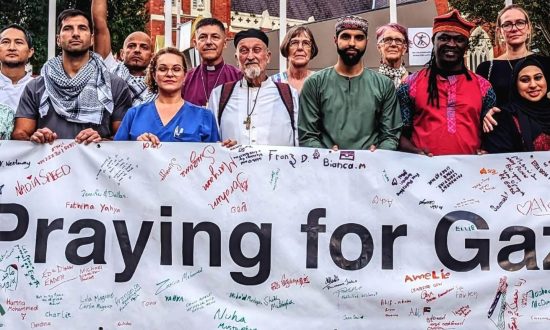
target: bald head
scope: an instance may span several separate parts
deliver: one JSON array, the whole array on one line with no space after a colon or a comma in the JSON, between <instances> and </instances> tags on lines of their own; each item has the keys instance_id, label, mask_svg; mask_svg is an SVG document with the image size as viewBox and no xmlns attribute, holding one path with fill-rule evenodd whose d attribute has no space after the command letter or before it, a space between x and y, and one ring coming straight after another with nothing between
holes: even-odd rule
<instances>
[{"instance_id":1,"label":"bald head","mask_svg":"<svg viewBox=\"0 0 550 330\"><path fill-rule=\"evenodd\" d=\"M145 75L145 70L149 64L152 56L152 40L146 33L140 31L131 33L125 40L122 54L124 63L128 68L131 74L136 76Z\"/></svg>"}]
</instances>

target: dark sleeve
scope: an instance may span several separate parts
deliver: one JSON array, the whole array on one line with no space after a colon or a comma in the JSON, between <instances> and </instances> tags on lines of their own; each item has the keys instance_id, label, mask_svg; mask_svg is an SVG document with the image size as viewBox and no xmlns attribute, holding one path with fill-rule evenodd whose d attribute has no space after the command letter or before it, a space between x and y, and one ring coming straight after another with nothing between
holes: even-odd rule
<instances>
[{"instance_id":1,"label":"dark sleeve","mask_svg":"<svg viewBox=\"0 0 550 330\"><path fill-rule=\"evenodd\" d=\"M408 80L400 85L397 91L397 95L399 102L402 117L403 125L403 129L402 133L405 137L410 139L412 134L412 124L413 118L415 111L414 103L410 97L410 85L409 87L410 80Z\"/></svg>"},{"instance_id":2,"label":"dark sleeve","mask_svg":"<svg viewBox=\"0 0 550 330\"><path fill-rule=\"evenodd\" d=\"M122 120L122 122L115 135L113 139L113 140L118 141L129 141L131 140L130 136L130 132L131 128L136 112L136 108L131 108L126 114Z\"/></svg>"},{"instance_id":3,"label":"dark sleeve","mask_svg":"<svg viewBox=\"0 0 550 330\"><path fill-rule=\"evenodd\" d=\"M490 61L485 61L478 65L478 66L476 69L476 73L486 79L488 78L488 74L490 65Z\"/></svg>"},{"instance_id":4,"label":"dark sleeve","mask_svg":"<svg viewBox=\"0 0 550 330\"><path fill-rule=\"evenodd\" d=\"M111 75L112 88L114 107L113 112L111 116L111 121L122 121L127 111L132 105L132 99L131 94L127 85L125 81L118 77Z\"/></svg>"},{"instance_id":5,"label":"dark sleeve","mask_svg":"<svg viewBox=\"0 0 550 330\"><path fill-rule=\"evenodd\" d=\"M482 138L482 149L490 153L502 153L519 152L523 151L523 148L520 135L513 119L512 114L503 109L501 112L494 115L495 120L498 122L498 126L494 126L494 130L489 133L483 133Z\"/></svg>"},{"instance_id":6,"label":"dark sleeve","mask_svg":"<svg viewBox=\"0 0 550 330\"><path fill-rule=\"evenodd\" d=\"M42 79L43 78L38 78L29 82L26 86L21 96L20 101L18 107L16 111L15 118L24 118L37 120L39 119L39 115L38 111L40 103L40 97L43 93L36 93L38 84L37 86L38 79Z\"/></svg>"}]
</instances>

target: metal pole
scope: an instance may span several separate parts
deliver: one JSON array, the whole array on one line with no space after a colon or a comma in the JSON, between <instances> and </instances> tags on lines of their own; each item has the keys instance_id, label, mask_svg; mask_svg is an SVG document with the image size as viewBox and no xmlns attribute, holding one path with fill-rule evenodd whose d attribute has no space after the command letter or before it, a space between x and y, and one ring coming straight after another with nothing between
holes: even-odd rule
<instances>
[{"instance_id":1,"label":"metal pole","mask_svg":"<svg viewBox=\"0 0 550 330\"><path fill-rule=\"evenodd\" d=\"M164 31L165 33L165 42L164 47L168 47L173 45L172 40L172 1L170 0L165 0L164 5L165 27Z\"/></svg>"},{"instance_id":2,"label":"metal pole","mask_svg":"<svg viewBox=\"0 0 550 330\"><path fill-rule=\"evenodd\" d=\"M389 1L390 15L390 23L397 23L397 7L396 0L391 0Z\"/></svg>"},{"instance_id":3,"label":"metal pole","mask_svg":"<svg viewBox=\"0 0 550 330\"><path fill-rule=\"evenodd\" d=\"M181 2L180 0L176 0L176 29L177 33L176 42L177 42L176 46L179 50L180 45L180 41L181 42L179 37L180 33L179 34L180 30L181 20L180 22L181 17L180 12L181 6Z\"/></svg>"},{"instance_id":4,"label":"metal pole","mask_svg":"<svg viewBox=\"0 0 550 330\"><path fill-rule=\"evenodd\" d=\"M286 0L280 0L280 14L279 12L280 21L279 40L279 44L281 44L286 34L287 30L287 4ZM278 52L279 54L279 72L283 72L287 70L286 62L286 58L285 58ZM278 50L278 46L277 49Z\"/></svg>"},{"instance_id":5,"label":"metal pole","mask_svg":"<svg viewBox=\"0 0 550 330\"><path fill-rule=\"evenodd\" d=\"M513 0L505 0L505 6L512 5L513 4Z\"/></svg>"},{"instance_id":6,"label":"metal pole","mask_svg":"<svg viewBox=\"0 0 550 330\"><path fill-rule=\"evenodd\" d=\"M48 59L55 57L55 51L56 41L55 43L56 35L56 0L49 0L48 23Z\"/></svg>"}]
</instances>

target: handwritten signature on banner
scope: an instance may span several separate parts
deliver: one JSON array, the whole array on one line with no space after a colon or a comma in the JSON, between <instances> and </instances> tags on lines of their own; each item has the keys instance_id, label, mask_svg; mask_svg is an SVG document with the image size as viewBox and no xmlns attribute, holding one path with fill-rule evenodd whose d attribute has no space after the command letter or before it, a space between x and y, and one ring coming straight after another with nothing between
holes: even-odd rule
<instances>
[{"instance_id":1,"label":"handwritten signature on banner","mask_svg":"<svg viewBox=\"0 0 550 330\"><path fill-rule=\"evenodd\" d=\"M229 150L212 144L162 144L154 148L143 143L102 143L100 148L88 148L62 140L38 150L8 142L1 143L2 199L0 203L0 233L0 285L5 298L0 303L0 324L8 329L16 324L26 328L68 329L79 323L91 329L139 329L180 326L183 318L190 329L253 329L302 328L359 329L384 326L394 329L547 329L550 325L550 289L545 280L550 269L547 221L550 216L550 202L546 196L550 170L550 154L544 153L473 157L424 157L390 152L332 151L319 149L237 146ZM506 281L506 289L494 291L501 278Z\"/></svg>"}]
</instances>

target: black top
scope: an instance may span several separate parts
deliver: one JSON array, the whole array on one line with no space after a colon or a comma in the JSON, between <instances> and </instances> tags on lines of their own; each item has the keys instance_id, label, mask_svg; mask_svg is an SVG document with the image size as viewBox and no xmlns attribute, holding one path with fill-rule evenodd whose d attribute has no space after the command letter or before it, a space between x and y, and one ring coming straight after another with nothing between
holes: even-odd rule
<instances>
[{"instance_id":1,"label":"black top","mask_svg":"<svg viewBox=\"0 0 550 330\"><path fill-rule=\"evenodd\" d=\"M494 90L497 97L496 106L501 108L509 102L510 88L511 79L513 71L513 68L522 58L508 61L509 60L493 60L493 65L489 78L489 70L491 61L487 61L480 64L476 69L476 73L489 80ZM544 73L545 77L550 77L550 57L545 57L535 54L530 56L536 57L539 62L544 66Z\"/></svg>"},{"instance_id":2,"label":"black top","mask_svg":"<svg viewBox=\"0 0 550 330\"><path fill-rule=\"evenodd\" d=\"M507 152L532 151L539 150L547 150L546 142L536 147L534 141L542 134L550 135L550 100L545 94L539 101L532 101L523 97L518 90L514 82L518 81L520 72L526 67L531 66L535 66L543 70L545 69L542 63L535 57L527 57L516 64L513 72L510 78L511 82L509 94L509 98L510 102L502 108L502 111L494 116L495 119L498 123L493 132L483 135L482 142L482 148L490 153Z\"/></svg>"}]
</instances>

